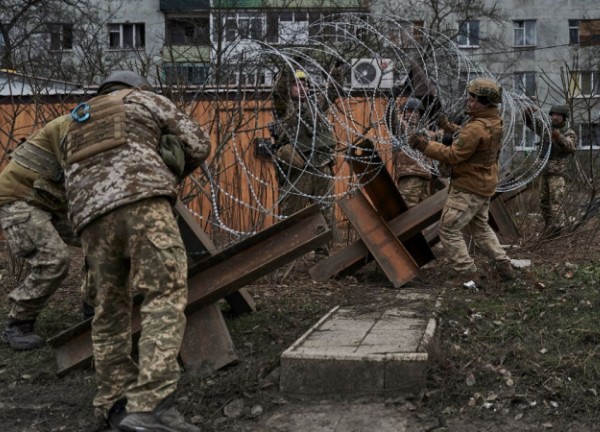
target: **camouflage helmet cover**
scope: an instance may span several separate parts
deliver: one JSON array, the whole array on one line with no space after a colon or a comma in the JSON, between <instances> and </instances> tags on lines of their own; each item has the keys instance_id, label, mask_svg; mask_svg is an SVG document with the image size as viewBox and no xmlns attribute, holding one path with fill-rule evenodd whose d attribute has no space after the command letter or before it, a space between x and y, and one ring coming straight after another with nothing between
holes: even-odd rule
<instances>
[{"instance_id":1,"label":"camouflage helmet cover","mask_svg":"<svg viewBox=\"0 0 600 432\"><path fill-rule=\"evenodd\" d=\"M143 90L152 90L152 86L146 78L133 71L117 71L113 72L101 82L97 93L101 93L104 87L109 84L113 83L117 83L126 85L126 86Z\"/></svg>"},{"instance_id":2,"label":"camouflage helmet cover","mask_svg":"<svg viewBox=\"0 0 600 432\"><path fill-rule=\"evenodd\" d=\"M569 116L568 107L564 105L553 105L550 109L549 113L550 115L554 113L562 115L566 120Z\"/></svg>"},{"instance_id":3,"label":"camouflage helmet cover","mask_svg":"<svg viewBox=\"0 0 600 432\"><path fill-rule=\"evenodd\" d=\"M421 112L422 114L424 111L424 107L420 99L414 98L408 98L404 104L403 107L404 110L410 110L414 111L417 110Z\"/></svg>"},{"instance_id":4,"label":"camouflage helmet cover","mask_svg":"<svg viewBox=\"0 0 600 432\"><path fill-rule=\"evenodd\" d=\"M483 97L487 99L490 103L496 104L501 103L502 99L502 87L495 81L491 79L485 78L476 78L468 83L467 88L466 87L467 92L475 95L479 97Z\"/></svg>"}]
</instances>

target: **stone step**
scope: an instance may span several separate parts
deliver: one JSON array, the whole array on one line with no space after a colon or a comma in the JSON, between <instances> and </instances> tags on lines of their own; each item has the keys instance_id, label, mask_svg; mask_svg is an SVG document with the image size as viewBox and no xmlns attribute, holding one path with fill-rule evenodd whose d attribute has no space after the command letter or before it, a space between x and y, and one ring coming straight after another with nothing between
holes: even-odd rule
<instances>
[{"instance_id":1,"label":"stone step","mask_svg":"<svg viewBox=\"0 0 600 432\"><path fill-rule=\"evenodd\" d=\"M403 290L393 307L375 311L336 307L329 312L282 354L280 386L283 393L303 395L323 395L376 394L390 392L412 392L424 384L429 356L427 351L428 345L435 339L437 324L434 313L440 303L426 290Z\"/></svg>"}]
</instances>

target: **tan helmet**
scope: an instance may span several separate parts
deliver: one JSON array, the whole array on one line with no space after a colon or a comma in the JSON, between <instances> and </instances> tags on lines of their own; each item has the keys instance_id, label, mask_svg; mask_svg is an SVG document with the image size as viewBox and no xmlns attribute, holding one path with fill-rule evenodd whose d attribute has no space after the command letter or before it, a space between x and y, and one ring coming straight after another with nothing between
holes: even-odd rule
<instances>
[{"instance_id":1,"label":"tan helmet","mask_svg":"<svg viewBox=\"0 0 600 432\"><path fill-rule=\"evenodd\" d=\"M550 109L549 114L551 115L554 113L558 114L563 115L564 119L568 119L569 115L568 107L564 105L552 105Z\"/></svg>"},{"instance_id":2,"label":"tan helmet","mask_svg":"<svg viewBox=\"0 0 600 432\"><path fill-rule=\"evenodd\" d=\"M502 99L502 87L495 81L491 79L485 78L477 78L472 80L467 84L466 91L471 94L484 98L488 101L493 104L497 104L501 103Z\"/></svg>"}]
</instances>

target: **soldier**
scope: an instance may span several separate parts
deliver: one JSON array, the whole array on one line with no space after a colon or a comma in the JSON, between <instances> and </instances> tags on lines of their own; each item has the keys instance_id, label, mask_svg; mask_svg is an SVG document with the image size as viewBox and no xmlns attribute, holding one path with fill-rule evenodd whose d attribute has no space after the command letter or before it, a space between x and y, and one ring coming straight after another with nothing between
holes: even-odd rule
<instances>
[{"instance_id":1,"label":"soldier","mask_svg":"<svg viewBox=\"0 0 600 432\"><path fill-rule=\"evenodd\" d=\"M281 75L274 93L276 122L275 127L277 168L280 172L280 212L287 216L299 211L310 204L317 203L329 224L333 222L333 197L334 192L333 169L335 161L334 151L337 143L332 134L332 126L326 117L326 112L336 96L337 84L340 78L337 69L332 72L332 83L328 88L327 93L312 99L308 92L308 85L306 73L298 69L291 78L285 73ZM328 245L321 245L315 249L315 260L322 259L329 255Z\"/></svg>"},{"instance_id":2,"label":"soldier","mask_svg":"<svg viewBox=\"0 0 600 432\"><path fill-rule=\"evenodd\" d=\"M527 127L534 131L541 139L543 146L551 146L549 160L542 173L542 181L540 193L540 207L545 226L544 230L547 236L551 238L559 235L564 227L564 219L562 205L565 196L567 169L567 162L576 150L577 137L574 131L568 125L568 108L563 105L556 105L551 107L549 112L551 123L551 132L545 131L542 122L534 122L533 113L537 108L531 107L525 108L525 118Z\"/></svg>"},{"instance_id":3,"label":"soldier","mask_svg":"<svg viewBox=\"0 0 600 432\"><path fill-rule=\"evenodd\" d=\"M432 174L421 164L399 148L393 148L393 164L394 180L408 208L415 206L429 196L432 178ZM423 104L419 99L413 98L407 98L402 107L402 118L397 120L396 115L395 104L391 104L394 110L390 113L392 124L392 134L397 137L403 137L416 131L420 123L424 110Z\"/></svg>"},{"instance_id":4,"label":"soldier","mask_svg":"<svg viewBox=\"0 0 600 432\"><path fill-rule=\"evenodd\" d=\"M93 351L98 388L93 402L98 416L112 427L124 431L200 431L197 427L187 423L173 405L172 397L180 377L178 355L186 323L184 311L187 303L187 264L186 253L172 208L179 180L193 171L210 153L209 138L199 125L184 114L168 99L152 92L149 81L131 70L111 73L100 85L97 96L75 108L65 142L55 151L64 165L65 185L70 217L76 232L80 235L87 260L94 277L96 313L92 322ZM140 361L136 362L131 358L131 291L141 292L145 296L141 305L141 334L138 344Z\"/></svg>"},{"instance_id":5,"label":"soldier","mask_svg":"<svg viewBox=\"0 0 600 432\"><path fill-rule=\"evenodd\" d=\"M30 350L40 348L44 343L44 339L34 332L35 321L49 299L67 275L69 268L69 252L66 242L71 245L81 246L67 219L62 169L52 150L65 136L70 120L70 116L62 116L52 121L39 131L20 143L10 156L10 161L0 174L0 221L9 251L13 256L24 261L28 269L26 276L8 296L11 306L2 337L14 350Z\"/></svg>"},{"instance_id":6,"label":"soldier","mask_svg":"<svg viewBox=\"0 0 600 432\"><path fill-rule=\"evenodd\" d=\"M470 255L461 231L464 227L469 227L478 245L495 261L497 270L502 280L515 280L515 274L508 256L501 246L495 234L488 224L488 214L490 199L495 192L498 181L498 157L501 144L503 123L497 105L502 101L502 90L498 83L491 79L477 78L467 84L467 113L470 117L462 127L457 137L449 147L434 141L429 141L427 137L418 133L410 134L409 144L431 158L448 163L452 170L449 195L443 211L440 223L440 239L458 277L464 280L480 281L475 263Z\"/></svg>"}]
</instances>

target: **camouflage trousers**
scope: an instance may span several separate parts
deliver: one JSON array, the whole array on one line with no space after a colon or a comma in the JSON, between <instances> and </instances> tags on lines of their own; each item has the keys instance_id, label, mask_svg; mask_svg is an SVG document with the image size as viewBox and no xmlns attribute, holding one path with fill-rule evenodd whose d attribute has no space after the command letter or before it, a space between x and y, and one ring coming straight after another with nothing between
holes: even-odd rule
<instances>
[{"instance_id":1,"label":"camouflage trousers","mask_svg":"<svg viewBox=\"0 0 600 432\"><path fill-rule=\"evenodd\" d=\"M566 182L564 177L560 175L546 175L542 175L542 181L540 193L540 207L543 220L547 229L559 229L564 227L564 219L563 206L566 190Z\"/></svg>"},{"instance_id":2,"label":"camouflage trousers","mask_svg":"<svg viewBox=\"0 0 600 432\"><path fill-rule=\"evenodd\" d=\"M69 253L68 248L52 222L52 214L39 208L22 201L17 201L0 207L0 224L3 230L7 245L13 257L23 259L28 270L25 276L15 289L8 296L11 306L8 317L20 320L35 320L50 298L67 275L69 268Z\"/></svg>"},{"instance_id":3,"label":"camouflage trousers","mask_svg":"<svg viewBox=\"0 0 600 432\"><path fill-rule=\"evenodd\" d=\"M510 260L506 253L502 248L494 232L488 223L490 198L450 188L450 192L442 213L439 232L441 242L450 260L455 271L462 274L478 271L473 259L469 254L468 248L463 235L463 229L468 229L479 247L491 258L497 263Z\"/></svg>"},{"instance_id":4,"label":"camouflage trousers","mask_svg":"<svg viewBox=\"0 0 600 432\"><path fill-rule=\"evenodd\" d=\"M332 227L333 221L333 206L335 190L335 184L330 166L325 166L316 171L313 168L304 170L300 169L292 169L288 172L280 189L280 214L289 216L307 207L312 204L317 204L327 223ZM328 245L321 245L315 249L315 252L327 255L329 251Z\"/></svg>"},{"instance_id":5,"label":"camouflage trousers","mask_svg":"<svg viewBox=\"0 0 600 432\"><path fill-rule=\"evenodd\" d=\"M406 176L398 178L397 187L401 194L407 207L410 208L425 200L430 194L430 180L416 176Z\"/></svg>"},{"instance_id":6,"label":"camouflage trousers","mask_svg":"<svg viewBox=\"0 0 600 432\"><path fill-rule=\"evenodd\" d=\"M92 275L95 313L92 323L92 337L97 386L97 392L93 402L96 409L96 414L105 416L116 401L126 397L128 412L147 412L153 410L159 402L175 391L180 375L178 355L184 332L186 321L184 310L187 303L187 259L182 239L169 201L165 198L151 198L123 206L95 220L82 230L81 235L84 251ZM132 291L143 293L144 297L141 307L141 335L138 343L139 359L137 363L131 358L132 346L131 332Z\"/></svg>"}]
</instances>

